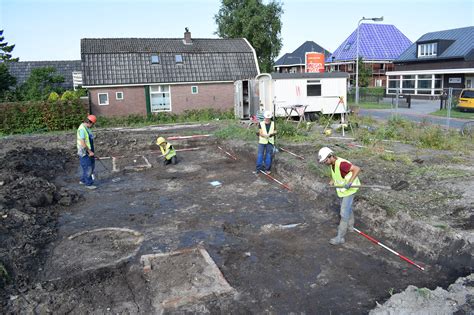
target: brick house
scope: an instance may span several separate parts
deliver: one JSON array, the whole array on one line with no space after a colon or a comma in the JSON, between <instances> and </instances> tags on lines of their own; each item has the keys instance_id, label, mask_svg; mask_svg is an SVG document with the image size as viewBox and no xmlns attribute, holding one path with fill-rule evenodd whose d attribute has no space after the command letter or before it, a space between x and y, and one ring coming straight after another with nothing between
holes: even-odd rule
<instances>
[{"instance_id":1,"label":"brick house","mask_svg":"<svg viewBox=\"0 0 474 315\"><path fill-rule=\"evenodd\" d=\"M83 80L83 86L89 90L90 108L92 113L99 115L116 116L135 114L143 115L161 112L181 113L185 110L211 108L225 110L232 109L234 105L234 81L253 78L260 73L255 51L246 39L192 39L190 32L186 30L183 38L168 39L154 38L121 38L81 39L81 53Z\"/></svg>"},{"instance_id":2,"label":"brick house","mask_svg":"<svg viewBox=\"0 0 474 315\"><path fill-rule=\"evenodd\" d=\"M326 61L326 72L332 72L337 71L349 73L351 86L355 86L357 51L357 44L359 45L359 50L358 55L363 61L365 65L370 67L372 71L372 76L369 83L370 87L381 86L386 86L386 72L394 69L393 61L397 59L412 43L404 34L393 25L381 24L373 24L363 23L359 25L359 38L357 42L357 27L350 36L345 39L342 43Z\"/></svg>"},{"instance_id":3,"label":"brick house","mask_svg":"<svg viewBox=\"0 0 474 315\"><path fill-rule=\"evenodd\" d=\"M387 94L395 94L398 89L400 93L415 95L421 97L430 97L442 94L446 88L454 88L454 93L458 94L462 88L474 88L474 26L428 33L422 36L405 51L398 59L394 61L395 69L387 73L389 82L387 89Z\"/></svg>"}]
</instances>

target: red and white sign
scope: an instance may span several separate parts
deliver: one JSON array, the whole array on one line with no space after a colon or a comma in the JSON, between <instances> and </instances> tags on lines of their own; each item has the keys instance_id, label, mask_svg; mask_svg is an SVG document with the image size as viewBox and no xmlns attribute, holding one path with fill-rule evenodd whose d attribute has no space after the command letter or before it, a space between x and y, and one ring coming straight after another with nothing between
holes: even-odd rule
<instances>
[{"instance_id":1,"label":"red and white sign","mask_svg":"<svg viewBox=\"0 0 474 315\"><path fill-rule=\"evenodd\" d=\"M324 72L325 60L325 55L322 53L311 52L307 52L305 56L306 72L310 73L319 72Z\"/></svg>"}]
</instances>

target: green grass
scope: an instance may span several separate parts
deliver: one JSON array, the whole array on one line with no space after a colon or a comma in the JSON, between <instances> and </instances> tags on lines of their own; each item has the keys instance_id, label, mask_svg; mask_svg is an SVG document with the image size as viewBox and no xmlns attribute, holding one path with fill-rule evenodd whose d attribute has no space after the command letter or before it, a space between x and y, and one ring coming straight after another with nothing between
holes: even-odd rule
<instances>
[{"instance_id":1,"label":"green grass","mask_svg":"<svg viewBox=\"0 0 474 315\"><path fill-rule=\"evenodd\" d=\"M462 112L458 109L452 109L450 114L451 116L451 118L457 118L461 119L474 120L474 112ZM429 114L431 115L443 117L447 117L447 109L441 109Z\"/></svg>"},{"instance_id":2,"label":"green grass","mask_svg":"<svg viewBox=\"0 0 474 315\"><path fill-rule=\"evenodd\" d=\"M390 104L371 102L362 102L357 105L361 108L368 109L390 109L391 107L391 105ZM356 106L355 103L349 103L349 107Z\"/></svg>"}]
</instances>

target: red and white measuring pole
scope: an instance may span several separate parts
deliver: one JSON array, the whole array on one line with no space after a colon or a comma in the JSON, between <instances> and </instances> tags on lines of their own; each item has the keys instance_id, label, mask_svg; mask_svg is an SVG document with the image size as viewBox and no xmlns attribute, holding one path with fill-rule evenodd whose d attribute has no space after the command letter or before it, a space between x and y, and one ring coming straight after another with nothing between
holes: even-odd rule
<instances>
[{"instance_id":1,"label":"red and white measuring pole","mask_svg":"<svg viewBox=\"0 0 474 315\"><path fill-rule=\"evenodd\" d=\"M385 245L368 235L355 228L353 228L354 231L368 239L374 243L381 246L382 247L394 254L403 260L415 266L421 270L424 271L425 269L421 266L417 264L411 260L395 251L391 249Z\"/></svg>"},{"instance_id":2,"label":"red and white measuring pole","mask_svg":"<svg viewBox=\"0 0 474 315\"><path fill-rule=\"evenodd\" d=\"M296 154L292 152L289 152L291 151L285 149L281 147L280 146L280 150L281 150L290 154L300 159L304 160L304 157Z\"/></svg>"},{"instance_id":3,"label":"red and white measuring pole","mask_svg":"<svg viewBox=\"0 0 474 315\"><path fill-rule=\"evenodd\" d=\"M290 191L292 190L285 184L284 184L280 181L263 171L261 169L260 172L268 177L282 186L286 189Z\"/></svg>"},{"instance_id":4,"label":"red and white measuring pole","mask_svg":"<svg viewBox=\"0 0 474 315\"><path fill-rule=\"evenodd\" d=\"M218 147L219 149L232 158L232 159L237 160L237 158L228 152L224 150L224 149L219 146Z\"/></svg>"},{"instance_id":5,"label":"red and white measuring pole","mask_svg":"<svg viewBox=\"0 0 474 315\"><path fill-rule=\"evenodd\" d=\"M176 140L191 139L196 138L209 137L212 135L208 134L206 135L199 135L183 136L172 136L167 138L167 140Z\"/></svg>"}]
</instances>

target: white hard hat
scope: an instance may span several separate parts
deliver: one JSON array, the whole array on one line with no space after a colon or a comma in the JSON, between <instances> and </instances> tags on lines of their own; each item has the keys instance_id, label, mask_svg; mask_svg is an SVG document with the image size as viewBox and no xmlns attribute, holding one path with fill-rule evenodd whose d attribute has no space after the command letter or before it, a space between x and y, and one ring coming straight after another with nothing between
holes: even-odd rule
<instances>
[{"instance_id":1,"label":"white hard hat","mask_svg":"<svg viewBox=\"0 0 474 315\"><path fill-rule=\"evenodd\" d=\"M318 153L318 158L320 163L323 163L328 157L334 153L331 149L327 147L324 147L320 149Z\"/></svg>"},{"instance_id":2,"label":"white hard hat","mask_svg":"<svg viewBox=\"0 0 474 315\"><path fill-rule=\"evenodd\" d=\"M271 111L265 111L264 114L264 118L271 119L272 117L273 116Z\"/></svg>"}]
</instances>

